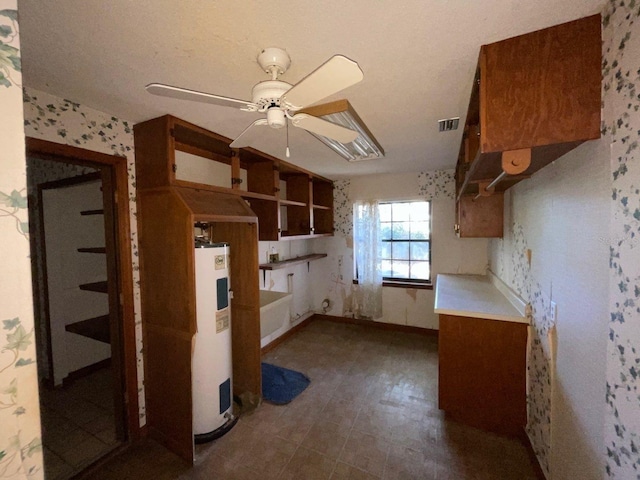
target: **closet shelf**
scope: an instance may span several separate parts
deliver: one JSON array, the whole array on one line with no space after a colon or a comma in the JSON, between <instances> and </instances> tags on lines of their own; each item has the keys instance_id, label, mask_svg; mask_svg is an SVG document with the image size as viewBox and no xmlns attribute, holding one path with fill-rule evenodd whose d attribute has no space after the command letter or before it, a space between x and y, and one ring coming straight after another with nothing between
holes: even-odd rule
<instances>
[{"instance_id":1,"label":"closet shelf","mask_svg":"<svg viewBox=\"0 0 640 480\"><path fill-rule=\"evenodd\" d=\"M293 206L308 207L307 203L299 201L280 199L279 201L281 206Z\"/></svg>"},{"instance_id":2,"label":"closet shelf","mask_svg":"<svg viewBox=\"0 0 640 480\"><path fill-rule=\"evenodd\" d=\"M110 344L110 315L104 315L72 323L65 326L66 331L93 339L105 343Z\"/></svg>"},{"instance_id":3,"label":"closet shelf","mask_svg":"<svg viewBox=\"0 0 640 480\"><path fill-rule=\"evenodd\" d=\"M78 248L77 251L81 253L94 253L105 254L106 252L106 247L91 247L87 248Z\"/></svg>"},{"instance_id":4,"label":"closet shelf","mask_svg":"<svg viewBox=\"0 0 640 480\"><path fill-rule=\"evenodd\" d=\"M96 282L78 285L81 290L90 291L101 293L108 293L108 281L103 281L99 282Z\"/></svg>"},{"instance_id":5,"label":"closet shelf","mask_svg":"<svg viewBox=\"0 0 640 480\"><path fill-rule=\"evenodd\" d=\"M102 215L104 214L104 210L102 209L97 209L95 210L88 210L82 211L81 210L80 215L84 216L91 215Z\"/></svg>"}]
</instances>

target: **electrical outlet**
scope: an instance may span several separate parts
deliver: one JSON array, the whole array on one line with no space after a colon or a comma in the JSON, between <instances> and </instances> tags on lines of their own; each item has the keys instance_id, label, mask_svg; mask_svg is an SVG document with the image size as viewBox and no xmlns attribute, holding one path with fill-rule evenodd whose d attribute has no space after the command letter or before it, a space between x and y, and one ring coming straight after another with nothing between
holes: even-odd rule
<instances>
[{"instance_id":1,"label":"electrical outlet","mask_svg":"<svg viewBox=\"0 0 640 480\"><path fill-rule=\"evenodd\" d=\"M556 323L557 313L557 307L556 302L552 301L550 302L549 313L549 318L550 322L554 324Z\"/></svg>"}]
</instances>

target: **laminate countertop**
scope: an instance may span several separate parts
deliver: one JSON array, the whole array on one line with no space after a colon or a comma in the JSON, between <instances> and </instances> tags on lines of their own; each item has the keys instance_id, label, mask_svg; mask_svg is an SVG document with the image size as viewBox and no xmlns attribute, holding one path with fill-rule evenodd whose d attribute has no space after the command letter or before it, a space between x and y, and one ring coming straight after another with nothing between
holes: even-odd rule
<instances>
[{"instance_id":1,"label":"laminate countertop","mask_svg":"<svg viewBox=\"0 0 640 480\"><path fill-rule=\"evenodd\" d=\"M519 310L495 284L489 276L477 275L437 274L434 313L523 323L529 323L527 318L524 314L524 302ZM517 298L512 292L511 297ZM522 300L513 300L517 302Z\"/></svg>"}]
</instances>

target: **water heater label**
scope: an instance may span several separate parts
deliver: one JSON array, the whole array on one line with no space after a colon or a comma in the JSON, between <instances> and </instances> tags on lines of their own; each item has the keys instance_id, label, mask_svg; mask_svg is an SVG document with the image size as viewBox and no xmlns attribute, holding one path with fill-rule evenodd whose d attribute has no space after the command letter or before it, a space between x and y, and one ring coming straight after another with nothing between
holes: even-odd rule
<instances>
[{"instance_id":1,"label":"water heater label","mask_svg":"<svg viewBox=\"0 0 640 480\"><path fill-rule=\"evenodd\" d=\"M229 314L229 308L216 312L216 333L219 333L223 331L228 329L230 325Z\"/></svg>"},{"instance_id":2,"label":"water heater label","mask_svg":"<svg viewBox=\"0 0 640 480\"><path fill-rule=\"evenodd\" d=\"M214 260L215 266L215 270L217 270L224 269L226 265L226 255L216 255Z\"/></svg>"}]
</instances>

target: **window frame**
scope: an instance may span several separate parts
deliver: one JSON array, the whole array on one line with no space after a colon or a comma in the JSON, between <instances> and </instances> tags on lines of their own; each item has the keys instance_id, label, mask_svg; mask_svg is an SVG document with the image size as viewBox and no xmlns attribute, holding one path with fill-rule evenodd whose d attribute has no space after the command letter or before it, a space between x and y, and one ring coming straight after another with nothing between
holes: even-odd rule
<instances>
[{"instance_id":1,"label":"window frame","mask_svg":"<svg viewBox=\"0 0 640 480\"><path fill-rule=\"evenodd\" d=\"M432 272L433 234L432 225L433 227L433 203L431 200L417 199L405 199L403 200L386 200L378 202L379 206L385 204L411 203L416 202L424 202L428 204L429 214L429 235L427 239L415 240L407 239L405 240L381 239L382 242L427 242L429 250L429 279L416 279L396 277L387 277L383 276L383 281L382 285L386 287L395 287L433 290ZM355 269L355 273L353 283L358 285L358 274L357 265L354 265Z\"/></svg>"}]
</instances>

